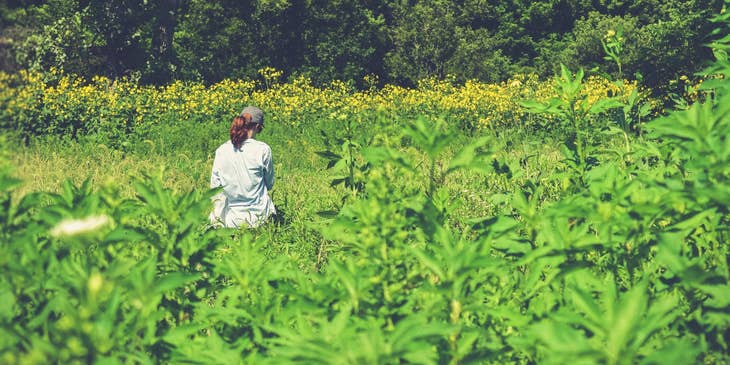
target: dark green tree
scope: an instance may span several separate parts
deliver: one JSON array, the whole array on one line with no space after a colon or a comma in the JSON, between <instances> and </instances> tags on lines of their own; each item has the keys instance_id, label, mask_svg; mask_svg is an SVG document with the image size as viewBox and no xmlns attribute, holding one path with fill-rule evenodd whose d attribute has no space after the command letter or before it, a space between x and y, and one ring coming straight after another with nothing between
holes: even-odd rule
<instances>
[{"instance_id":1,"label":"dark green tree","mask_svg":"<svg viewBox=\"0 0 730 365\"><path fill-rule=\"evenodd\" d=\"M383 75L383 57L386 40L384 9L380 3L375 1L338 0L331 1L323 0L314 0L309 3L304 32L307 48L305 52L306 62L301 69L316 81L329 81L334 79L360 81L367 74Z\"/></svg>"},{"instance_id":2,"label":"dark green tree","mask_svg":"<svg viewBox=\"0 0 730 365\"><path fill-rule=\"evenodd\" d=\"M212 2L196 0L191 0L186 14L181 18L174 35L173 43L177 58L179 71L178 75L184 79L193 79L211 81L215 81L228 77L232 78L249 77L255 75L256 69L269 63L269 55L264 52L257 52L255 46L254 32L251 28L254 24L254 14L239 10L246 5L253 6L250 1L240 7L233 6L237 1L222 1Z\"/></svg>"},{"instance_id":3,"label":"dark green tree","mask_svg":"<svg viewBox=\"0 0 730 365\"><path fill-rule=\"evenodd\" d=\"M147 67L147 77L151 82L162 83L169 82L175 74L177 61L173 40L176 27L180 17L184 16L190 1L182 0L158 0L160 1L151 2L149 6L154 18L151 20L151 46L148 54Z\"/></svg>"},{"instance_id":4,"label":"dark green tree","mask_svg":"<svg viewBox=\"0 0 730 365\"><path fill-rule=\"evenodd\" d=\"M223 0L211 2L200 0L13 0L0 0L0 67L8 72L23 68L46 71L52 67L84 76L103 75L115 78L130 75L148 83L163 84L175 79L215 82L225 78L256 78L259 69L268 66L284 71L285 77L305 74L317 83L325 83L335 79L350 80L357 86L366 74L377 74L382 81L404 85L414 85L425 77L445 78L448 74L460 82L465 80L500 81L514 73L536 72L544 76L554 74L560 64L619 76L616 62L606 60L602 42L608 31L622 30L621 76L632 77L640 72L648 86L657 88L682 75L692 75L713 57L705 45L712 26L710 20L722 7L724 0L550 0L540 1L518 0L332 0Z\"/></svg>"},{"instance_id":5,"label":"dark green tree","mask_svg":"<svg viewBox=\"0 0 730 365\"><path fill-rule=\"evenodd\" d=\"M454 38L458 28L455 10L451 1L441 0L418 1L414 4L399 4L393 7L393 22L389 30L389 34L392 45L391 50L387 53L385 61L389 74L389 79L402 84L415 85L419 80L429 77L444 78L447 74L449 61L457 50L458 43Z\"/></svg>"},{"instance_id":6,"label":"dark green tree","mask_svg":"<svg viewBox=\"0 0 730 365\"><path fill-rule=\"evenodd\" d=\"M146 39L143 29L151 18L144 0L108 0L106 1L89 1L87 6L81 5L79 11L85 24L95 37L92 52L104 60L104 74L114 78L130 74L143 68L147 57L143 45Z\"/></svg>"}]
</instances>

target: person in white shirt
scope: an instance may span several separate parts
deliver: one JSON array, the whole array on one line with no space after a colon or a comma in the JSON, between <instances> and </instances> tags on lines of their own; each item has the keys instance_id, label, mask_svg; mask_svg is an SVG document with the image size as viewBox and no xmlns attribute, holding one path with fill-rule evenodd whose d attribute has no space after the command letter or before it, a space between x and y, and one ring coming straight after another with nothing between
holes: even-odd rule
<instances>
[{"instance_id":1,"label":"person in white shirt","mask_svg":"<svg viewBox=\"0 0 730 365\"><path fill-rule=\"evenodd\" d=\"M213 197L214 208L209 218L213 225L231 228L238 228L243 226L256 227L265 222L267 218L276 213L275 207L269 194L274 184L274 172L272 152L270 147L265 143L255 139L256 135L262 131L264 124L264 114L262 110L256 107L248 106L239 115L234 118L230 131L230 140L222 144L216 151L212 171L210 185L211 189L222 187L222 192Z\"/></svg>"}]
</instances>

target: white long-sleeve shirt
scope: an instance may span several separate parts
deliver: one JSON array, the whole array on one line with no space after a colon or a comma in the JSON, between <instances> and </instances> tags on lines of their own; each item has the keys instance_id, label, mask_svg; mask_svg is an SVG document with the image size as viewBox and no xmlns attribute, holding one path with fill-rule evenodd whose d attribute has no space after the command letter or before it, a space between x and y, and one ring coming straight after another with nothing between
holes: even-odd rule
<instances>
[{"instance_id":1,"label":"white long-sleeve shirt","mask_svg":"<svg viewBox=\"0 0 730 365\"><path fill-rule=\"evenodd\" d=\"M270 147L265 143L254 139L247 139L242 144L240 149L235 149L230 140L220 146L216 151L212 170L210 188L223 187L223 192L213 198L215 206L210 218L212 222L221 222L227 227L236 228L241 226L244 222L251 227L256 227L265 221L268 217L276 212L272 201L268 193L273 187L274 181L274 173L272 152Z\"/></svg>"}]
</instances>

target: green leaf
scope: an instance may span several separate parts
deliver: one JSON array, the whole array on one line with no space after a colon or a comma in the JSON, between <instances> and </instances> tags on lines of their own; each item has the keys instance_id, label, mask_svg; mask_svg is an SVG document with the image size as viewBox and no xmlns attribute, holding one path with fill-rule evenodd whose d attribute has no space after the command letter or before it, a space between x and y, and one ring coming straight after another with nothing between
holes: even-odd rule
<instances>
[{"instance_id":1,"label":"green leaf","mask_svg":"<svg viewBox=\"0 0 730 365\"><path fill-rule=\"evenodd\" d=\"M0 287L0 321L1 319L3 324L5 320L13 319L16 311L16 298L6 285L5 286Z\"/></svg>"},{"instance_id":2,"label":"green leaf","mask_svg":"<svg viewBox=\"0 0 730 365\"><path fill-rule=\"evenodd\" d=\"M612 109L618 108L623 106L623 103L619 100L615 98L608 98L604 99L600 99L591 105L588 111L591 114L600 114Z\"/></svg>"},{"instance_id":3,"label":"green leaf","mask_svg":"<svg viewBox=\"0 0 730 365\"><path fill-rule=\"evenodd\" d=\"M694 212L688 215L681 220L667 228L672 231L687 232L695 229L701 226L702 223L707 220L707 218L712 216L716 214L715 209L711 209L699 212Z\"/></svg>"},{"instance_id":4,"label":"green leaf","mask_svg":"<svg viewBox=\"0 0 730 365\"><path fill-rule=\"evenodd\" d=\"M200 332L208 326L204 324L197 323L195 324L187 324L174 327L167 331L162 337L163 340L168 343L177 346L184 346L190 341L190 337Z\"/></svg>"},{"instance_id":5,"label":"green leaf","mask_svg":"<svg viewBox=\"0 0 730 365\"><path fill-rule=\"evenodd\" d=\"M547 346L548 352L547 356L550 357L570 359L574 361L580 359L593 358L597 360L601 354L586 341L585 334L581 331L577 330L566 324L553 322L548 320L540 322L530 328L530 333L532 334Z\"/></svg>"},{"instance_id":6,"label":"green leaf","mask_svg":"<svg viewBox=\"0 0 730 365\"><path fill-rule=\"evenodd\" d=\"M188 274L179 272L175 272L166 275L161 278L157 280L154 286L155 290L160 293L164 293L171 290L179 288L190 282L200 279L200 274Z\"/></svg>"},{"instance_id":7,"label":"green leaf","mask_svg":"<svg viewBox=\"0 0 730 365\"><path fill-rule=\"evenodd\" d=\"M718 309L727 309L730 305L730 285L726 284L722 285L703 285L699 287L702 291L710 295L710 299L705 302L706 306Z\"/></svg>"},{"instance_id":8,"label":"green leaf","mask_svg":"<svg viewBox=\"0 0 730 365\"><path fill-rule=\"evenodd\" d=\"M117 227L106 235L103 240L108 243L119 242L134 242L142 240L147 237L144 233L139 232L135 229L123 227Z\"/></svg>"},{"instance_id":9,"label":"green leaf","mask_svg":"<svg viewBox=\"0 0 730 365\"><path fill-rule=\"evenodd\" d=\"M420 249L415 247L407 246L408 250L416 256L422 265L434 272L442 281L446 276L442 269L440 264L426 252Z\"/></svg>"},{"instance_id":10,"label":"green leaf","mask_svg":"<svg viewBox=\"0 0 730 365\"><path fill-rule=\"evenodd\" d=\"M543 113L547 112L551 105L533 100L524 100L517 103L527 110L527 112L534 113Z\"/></svg>"},{"instance_id":11,"label":"green leaf","mask_svg":"<svg viewBox=\"0 0 730 365\"><path fill-rule=\"evenodd\" d=\"M318 211L316 214L321 217L331 219L337 217L337 216L339 213L339 211L333 210L326 210L322 211Z\"/></svg>"},{"instance_id":12,"label":"green leaf","mask_svg":"<svg viewBox=\"0 0 730 365\"><path fill-rule=\"evenodd\" d=\"M491 153L490 152L482 151L477 151L481 148L486 145L491 141L491 137L482 137L461 149L451 160L445 174L449 174L457 170L462 169L475 170L473 171L485 172L489 171L489 164L481 158Z\"/></svg>"},{"instance_id":13,"label":"green leaf","mask_svg":"<svg viewBox=\"0 0 730 365\"><path fill-rule=\"evenodd\" d=\"M636 330L641 323L641 319L645 312L648 304L648 297L646 293L646 283L641 283L622 296L614 316L611 319L611 325L608 334L606 346L606 352L608 356L613 362L622 359L621 355L625 355Z\"/></svg>"},{"instance_id":14,"label":"green leaf","mask_svg":"<svg viewBox=\"0 0 730 365\"><path fill-rule=\"evenodd\" d=\"M598 304L590 294L578 288L572 288L570 291L573 302L577 310L585 314L587 317L590 330L602 336L605 336L606 323L603 312L600 308Z\"/></svg>"},{"instance_id":15,"label":"green leaf","mask_svg":"<svg viewBox=\"0 0 730 365\"><path fill-rule=\"evenodd\" d=\"M379 165L385 163L391 163L410 171L415 171L415 169L405 154L388 147L369 147L362 150L363 157L370 163L374 165Z\"/></svg>"},{"instance_id":16,"label":"green leaf","mask_svg":"<svg viewBox=\"0 0 730 365\"><path fill-rule=\"evenodd\" d=\"M687 336L683 338L671 339L665 342L661 348L652 352L646 357L640 361L640 365L654 365L677 364L693 364L698 363L699 357L706 349L707 345L702 341L697 343Z\"/></svg>"}]
</instances>

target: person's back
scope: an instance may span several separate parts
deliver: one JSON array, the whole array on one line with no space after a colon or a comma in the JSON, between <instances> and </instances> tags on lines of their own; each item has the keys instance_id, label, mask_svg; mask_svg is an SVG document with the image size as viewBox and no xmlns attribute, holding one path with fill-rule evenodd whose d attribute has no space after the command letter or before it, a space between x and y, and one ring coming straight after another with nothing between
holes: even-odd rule
<instances>
[{"instance_id":1,"label":"person's back","mask_svg":"<svg viewBox=\"0 0 730 365\"><path fill-rule=\"evenodd\" d=\"M231 140L224 143L216 150L211 177L211 188L223 187L223 192L213 198L216 206L211 216L211 221L221 223L227 227L240 227L244 222L251 227L256 227L271 215L275 213L275 209L269 193L274 183L274 175L272 151L266 143L254 139L255 135L261 130L263 123L263 113L250 107L243 110L242 115L235 118L231 130Z\"/></svg>"}]
</instances>

